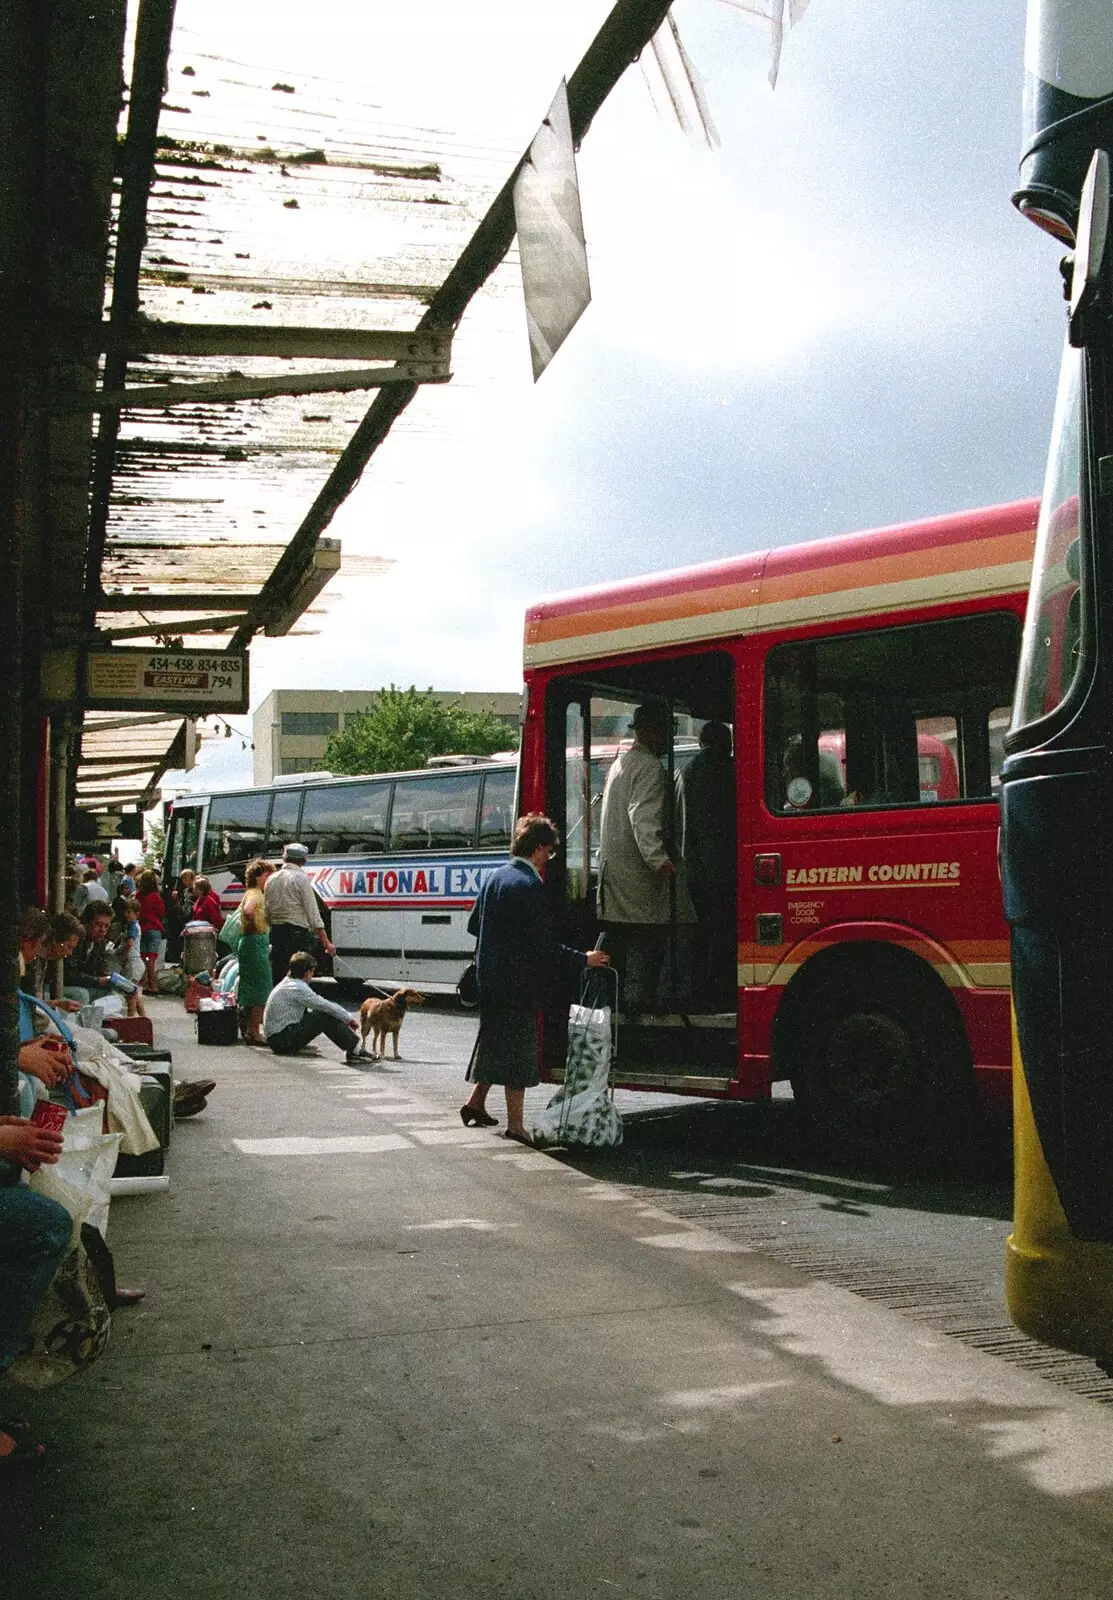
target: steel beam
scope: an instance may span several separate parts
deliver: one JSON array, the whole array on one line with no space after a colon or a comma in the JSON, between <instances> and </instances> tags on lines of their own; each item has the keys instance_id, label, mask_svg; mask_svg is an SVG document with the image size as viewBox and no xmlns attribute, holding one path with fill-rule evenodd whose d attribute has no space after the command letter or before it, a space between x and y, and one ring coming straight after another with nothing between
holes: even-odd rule
<instances>
[{"instance_id":1,"label":"steel beam","mask_svg":"<svg viewBox=\"0 0 1113 1600\"><path fill-rule=\"evenodd\" d=\"M55 399L50 408L53 414L160 408L181 404L222 403L264 398L350 392L397 384L445 383L452 377L447 365L409 362L387 366L316 373L286 373L251 379L240 376L208 381L144 385Z\"/></svg>"},{"instance_id":2,"label":"steel beam","mask_svg":"<svg viewBox=\"0 0 1113 1600\"><path fill-rule=\"evenodd\" d=\"M221 611L250 612L258 601L258 593L215 594L201 595L188 590L179 595L172 592L163 591L158 593L129 592L102 595L96 604L99 613L135 611L160 613ZM174 632L174 623L168 623L158 631Z\"/></svg>"},{"instance_id":3,"label":"steel beam","mask_svg":"<svg viewBox=\"0 0 1113 1600\"><path fill-rule=\"evenodd\" d=\"M147 623L116 629L99 629L98 636L102 639L106 638L115 641L203 633L221 634L248 621L248 613L231 613L226 616L214 616L167 623Z\"/></svg>"},{"instance_id":4,"label":"steel beam","mask_svg":"<svg viewBox=\"0 0 1113 1600\"><path fill-rule=\"evenodd\" d=\"M353 360L368 359L439 364L447 367L451 355L452 331L439 329L400 331L265 325L259 326L159 322L138 316L118 332L111 323L102 323L99 347L102 351L120 348L129 357L147 354L166 354L188 356L226 356Z\"/></svg>"}]
</instances>

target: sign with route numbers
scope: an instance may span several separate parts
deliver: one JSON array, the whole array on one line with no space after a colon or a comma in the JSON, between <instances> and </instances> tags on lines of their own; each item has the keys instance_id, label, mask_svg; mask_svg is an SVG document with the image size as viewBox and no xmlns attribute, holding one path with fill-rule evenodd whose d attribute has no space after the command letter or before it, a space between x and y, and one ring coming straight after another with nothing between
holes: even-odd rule
<instances>
[{"instance_id":1,"label":"sign with route numbers","mask_svg":"<svg viewBox=\"0 0 1113 1600\"><path fill-rule=\"evenodd\" d=\"M163 710L201 716L211 713L246 713L249 701L248 658L246 653L231 654L108 647L87 652L84 703L89 710Z\"/></svg>"}]
</instances>

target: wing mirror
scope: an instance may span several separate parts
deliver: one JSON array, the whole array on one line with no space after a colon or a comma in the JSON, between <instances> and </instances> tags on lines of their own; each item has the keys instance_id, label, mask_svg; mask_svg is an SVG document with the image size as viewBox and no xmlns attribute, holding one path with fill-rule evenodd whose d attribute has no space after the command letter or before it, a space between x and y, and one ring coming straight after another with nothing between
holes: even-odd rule
<instances>
[{"instance_id":1,"label":"wing mirror","mask_svg":"<svg viewBox=\"0 0 1113 1600\"><path fill-rule=\"evenodd\" d=\"M1082 347L1093 337L1095 317L1100 307L1103 272L1108 240L1110 204L1110 165L1108 153L1098 148L1094 153L1084 184L1080 201L1069 312L1069 335L1071 346Z\"/></svg>"}]
</instances>

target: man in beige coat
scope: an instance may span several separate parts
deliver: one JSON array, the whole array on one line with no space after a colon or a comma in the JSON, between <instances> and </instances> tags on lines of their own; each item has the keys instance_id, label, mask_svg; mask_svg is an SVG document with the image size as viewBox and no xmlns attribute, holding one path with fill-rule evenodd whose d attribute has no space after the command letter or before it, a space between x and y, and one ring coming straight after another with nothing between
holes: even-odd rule
<instances>
[{"instance_id":1,"label":"man in beige coat","mask_svg":"<svg viewBox=\"0 0 1113 1600\"><path fill-rule=\"evenodd\" d=\"M676 884L676 869L666 844L668 785L660 759L668 749L671 730L666 708L650 703L639 706L632 717L633 744L618 755L607 776L602 799L598 912L622 975L622 1005L626 1015L656 1011L661 967L666 947Z\"/></svg>"}]
</instances>

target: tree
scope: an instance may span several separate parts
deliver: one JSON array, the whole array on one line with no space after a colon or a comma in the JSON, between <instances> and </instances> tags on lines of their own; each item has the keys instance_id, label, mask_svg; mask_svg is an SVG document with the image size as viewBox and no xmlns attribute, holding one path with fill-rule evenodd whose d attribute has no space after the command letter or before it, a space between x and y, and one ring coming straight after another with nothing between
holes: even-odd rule
<instances>
[{"instance_id":1,"label":"tree","mask_svg":"<svg viewBox=\"0 0 1113 1600\"><path fill-rule=\"evenodd\" d=\"M160 866L165 850L166 829L162 822L156 821L148 824L146 835L146 845L143 857L144 866L155 867Z\"/></svg>"},{"instance_id":2,"label":"tree","mask_svg":"<svg viewBox=\"0 0 1113 1600\"><path fill-rule=\"evenodd\" d=\"M433 756L453 753L483 755L517 747L518 739L490 711L470 712L453 703L443 704L431 690L420 691L414 686L403 690L393 684L379 691L373 708L347 716L345 730L330 736L324 757L327 768L338 774L355 775L420 768Z\"/></svg>"}]
</instances>

